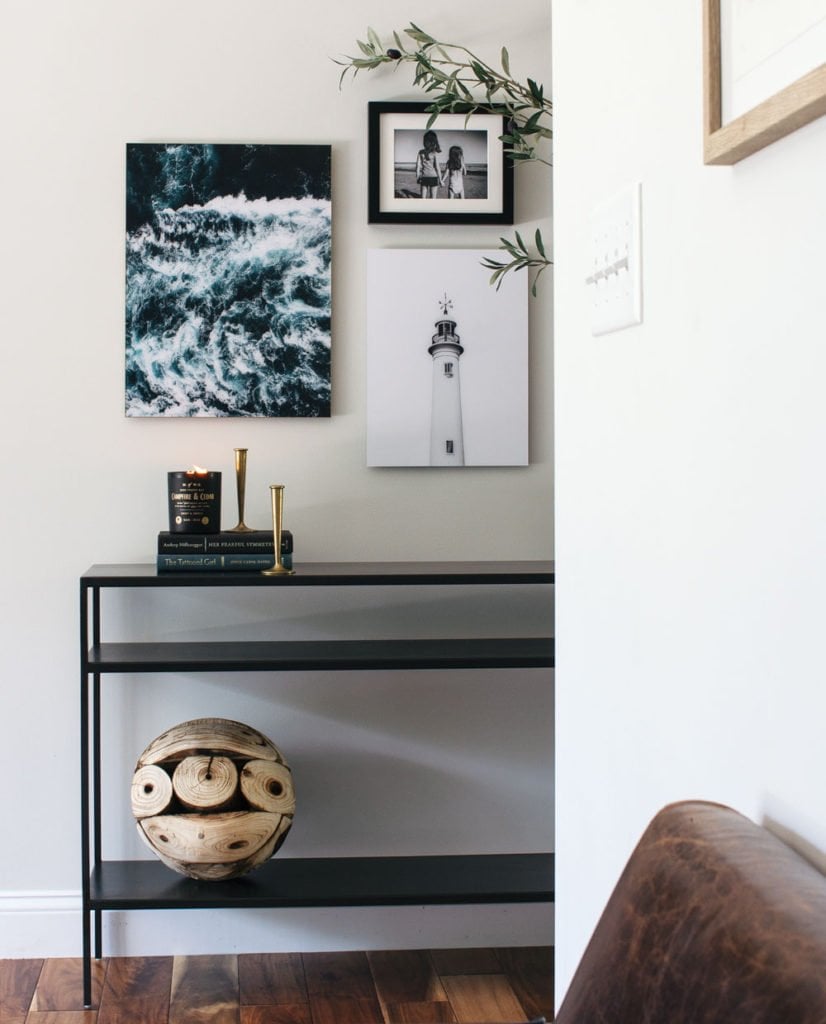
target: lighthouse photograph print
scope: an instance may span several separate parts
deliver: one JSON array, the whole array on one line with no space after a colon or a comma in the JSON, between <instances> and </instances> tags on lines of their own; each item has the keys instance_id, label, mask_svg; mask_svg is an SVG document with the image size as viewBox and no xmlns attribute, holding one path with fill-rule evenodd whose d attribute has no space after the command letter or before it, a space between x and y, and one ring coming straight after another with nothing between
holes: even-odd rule
<instances>
[{"instance_id":1,"label":"lighthouse photograph print","mask_svg":"<svg viewBox=\"0 0 826 1024\"><path fill-rule=\"evenodd\" d=\"M330 413L331 231L330 147L324 145L128 144L126 154L126 332L125 397L127 417L328 417Z\"/></svg>"},{"instance_id":2,"label":"lighthouse photograph print","mask_svg":"<svg viewBox=\"0 0 826 1024\"><path fill-rule=\"evenodd\" d=\"M480 264L484 258L499 258L499 250L442 250L376 249L367 252L367 466L430 466L434 467L515 466L528 465L528 285L526 275L506 275L499 290L488 283L489 273Z\"/></svg>"}]
</instances>

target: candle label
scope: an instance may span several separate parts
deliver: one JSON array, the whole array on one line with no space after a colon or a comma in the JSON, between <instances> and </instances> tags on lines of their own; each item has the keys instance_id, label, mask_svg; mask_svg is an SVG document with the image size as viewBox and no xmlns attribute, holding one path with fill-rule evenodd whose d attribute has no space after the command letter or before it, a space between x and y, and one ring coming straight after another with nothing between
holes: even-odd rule
<instances>
[{"instance_id":1,"label":"candle label","mask_svg":"<svg viewBox=\"0 0 826 1024\"><path fill-rule=\"evenodd\" d=\"M169 530L173 533L191 533L204 534L220 532L221 479L221 472L194 473L190 472L169 472L168 477L169 519Z\"/></svg>"}]
</instances>

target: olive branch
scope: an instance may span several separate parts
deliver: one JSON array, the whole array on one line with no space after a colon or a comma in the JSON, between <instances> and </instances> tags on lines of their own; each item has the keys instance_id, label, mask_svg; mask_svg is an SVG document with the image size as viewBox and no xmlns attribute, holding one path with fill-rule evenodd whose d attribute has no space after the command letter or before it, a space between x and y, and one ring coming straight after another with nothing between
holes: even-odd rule
<instances>
[{"instance_id":1,"label":"olive branch","mask_svg":"<svg viewBox=\"0 0 826 1024\"><path fill-rule=\"evenodd\" d=\"M509 52L503 46L500 53L501 70L492 67L463 46L439 41L412 23L402 33L416 45L408 48L399 32L393 31L394 46L386 47L373 29L368 27L366 40L356 40L361 56L346 56L334 62L343 67L339 81L340 88L347 75L407 63L414 64L414 84L430 95L428 129L442 113L463 113L468 118L476 112L496 114L505 118L505 131L499 138L503 144L505 156L516 164L527 161L537 161L550 166L550 161L539 152L543 142L551 139L552 103L545 97L543 86L528 77L524 85L511 75ZM523 269L535 271L531 291L535 297L539 275L553 262L547 257L540 230L536 229L533 248L529 248L517 231L514 241L501 237L500 246L507 258L500 261L485 258L481 264L493 271L489 282L499 288L506 273Z\"/></svg>"}]
</instances>

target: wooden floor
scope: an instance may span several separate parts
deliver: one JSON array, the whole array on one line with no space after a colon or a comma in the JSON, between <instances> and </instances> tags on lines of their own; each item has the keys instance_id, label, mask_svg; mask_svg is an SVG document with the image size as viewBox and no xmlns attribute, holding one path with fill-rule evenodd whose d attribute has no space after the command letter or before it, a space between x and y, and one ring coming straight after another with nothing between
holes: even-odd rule
<instances>
[{"instance_id":1,"label":"wooden floor","mask_svg":"<svg viewBox=\"0 0 826 1024\"><path fill-rule=\"evenodd\" d=\"M526 948L284 954L254 954L183 957L118 957L94 963L94 1009L83 1009L80 959L0 960L0 1023L7 1024L303 1024L514 1024L542 1017L552 1020L553 949L544 947Z\"/></svg>"}]
</instances>

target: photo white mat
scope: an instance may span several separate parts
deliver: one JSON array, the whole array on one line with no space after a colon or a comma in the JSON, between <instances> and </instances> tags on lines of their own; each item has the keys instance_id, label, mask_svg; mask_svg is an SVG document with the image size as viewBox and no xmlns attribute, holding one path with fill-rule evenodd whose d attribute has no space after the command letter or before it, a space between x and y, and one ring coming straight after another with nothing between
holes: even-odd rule
<instances>
[{"instance_id":1,"label":"photo white mat","mask_svg":"<svg viewBox=\"0 0 826 1024\"><path fill-rule=\"evenodd\" d=\"M382 115L380 123L380 169L379 204L382 212L405 213L457 213L456 201L446 197L430 199L396 197L394 193L396 148L394 132L398 129L425 131L430 115L425 112L420 114L404 113ZM462 199L460 212L464 214L479 213L501 213L503 205L503 146L498 136L501 131L501 120L485 115L442 114L432 128L439 134L448 131L484 131L487 136L487 179L488 199ZM447 150L441 156L446 161Z\"/></svg>"}]
</instances>

